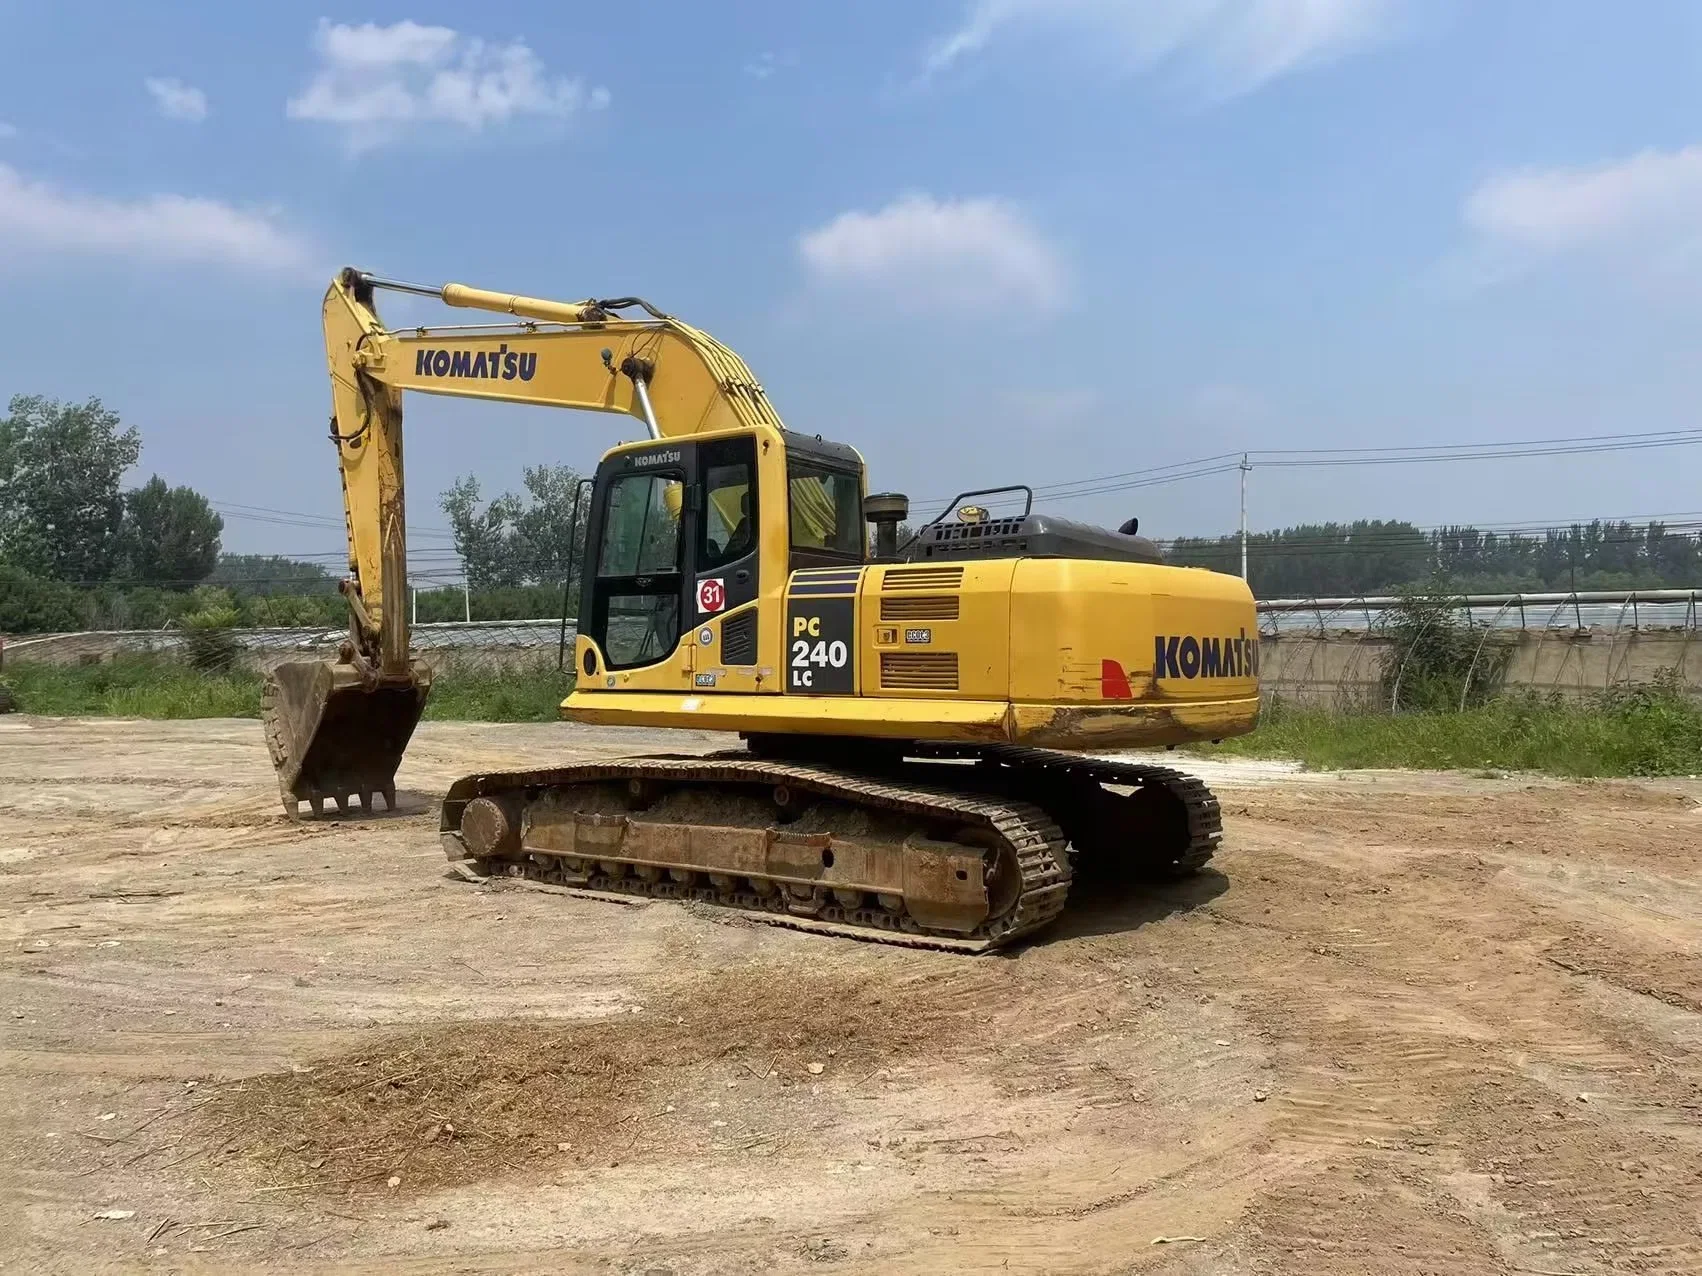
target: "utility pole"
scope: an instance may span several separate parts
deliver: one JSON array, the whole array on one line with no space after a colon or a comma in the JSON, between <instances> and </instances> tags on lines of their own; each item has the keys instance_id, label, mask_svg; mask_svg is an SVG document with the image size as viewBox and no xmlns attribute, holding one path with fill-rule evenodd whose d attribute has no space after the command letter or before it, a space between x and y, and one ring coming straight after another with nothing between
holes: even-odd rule
<instances>
[{"instance_id":1,"label":"utility pole","mask_svg":"<svg viewBox=\"0 0 1702 1276\"><path fill-rule=\"evenodd\" d=\"M1248 454L1244 452L1239 465L1240 475L1240 529L1241 577L1245 583L1248 579L1248 538L1246 493L1247 495L1247 475L1251 468L1248 458Z\"/></svg>"},{"instance_id":2,"label":"utility pole","mask_svg":"<svg viewBox=\"0 0 1702 1276\"><path fill-rule=\"evenodd\" d=\"M470 610L470 586L468 578L464 573L463 581L464 595L464 618L469 624L471 619Z\"/></svg>"}]
</instances>

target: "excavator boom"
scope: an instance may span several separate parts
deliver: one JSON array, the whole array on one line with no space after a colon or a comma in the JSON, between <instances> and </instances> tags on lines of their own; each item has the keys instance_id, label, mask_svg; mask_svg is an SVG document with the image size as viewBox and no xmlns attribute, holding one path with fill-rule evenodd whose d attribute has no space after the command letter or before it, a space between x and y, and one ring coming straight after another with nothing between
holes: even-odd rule
<instances>
[{"instance_id":1,"label":"excavator boom","mask_svg":"<svg viewBox=\"0 0 1702 1276\"><path fill-rule=\"evenodd\" d=\"M333 396L330 432L338 452L347 521L349 576L341 585L350 607L350 636L336 662L283 664L267 682L263 717L286 808L294 814L303 800L320 810L327 798L344 807L351 796L370 806L372 794L394 794L394 774L430 692L431 670L411 659L406 610L406 512L402 436L403 391L624 414L638 419L652 439L735 428L779 433L781 424L748 366L717 340L634 297L567 303L489 291L454 283L433 287L388 280L347 268L330 284L323 303L323 328ZM375 293L386 290L429 296L451 306L509 317L473 325L392 330L378 319Z\"/></svg>"}]
</instances>

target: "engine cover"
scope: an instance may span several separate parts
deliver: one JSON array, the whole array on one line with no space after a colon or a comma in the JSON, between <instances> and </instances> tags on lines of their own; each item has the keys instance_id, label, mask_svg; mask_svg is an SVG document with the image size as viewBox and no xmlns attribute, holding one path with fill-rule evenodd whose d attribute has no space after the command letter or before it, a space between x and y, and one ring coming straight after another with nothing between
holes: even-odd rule
<instances>
[{"instance_id":1,"label":"engine cover","mask_svg":"<svg viewBox=\"0 0 1702 1276\"><path fill-rule=\"evenodd\" d=\"M970 559L1034 557L1164 563L1163 555L1153 542L1143 537L1113 532L1100 527L1043 514L1032 513L1022 517L992 519L978 523L940 523L926 528L899 552L901 562L954 561Z\"/></svg>"}]
</instances>

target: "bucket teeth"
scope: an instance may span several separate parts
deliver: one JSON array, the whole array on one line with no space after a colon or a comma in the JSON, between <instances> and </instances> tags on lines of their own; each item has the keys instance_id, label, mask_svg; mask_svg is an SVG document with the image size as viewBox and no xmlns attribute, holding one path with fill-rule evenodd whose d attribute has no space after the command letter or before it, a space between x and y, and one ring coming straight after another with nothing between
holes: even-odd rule
<instances>
[{"instance_id":1,"label":"bucket teeth","mask_svg":"<svg viewBox=\"0 0 1702 1276\"><path fill-rule=\"evenodd\" d=\"M327 800L334 804L338 815L348 817L356 813L365 816L377 815L379 799L383 799L385 811L395 811L397 806L396 792L393 786L371 790L358 790L345 794L316 793L298 797L287 789L282 790L281 798L283 809L290 819L299 821L303 818L302 803L310 806L315 816L325 817ZM350 809L358 807L358 813Z\"/></svg>"}]
</instances>

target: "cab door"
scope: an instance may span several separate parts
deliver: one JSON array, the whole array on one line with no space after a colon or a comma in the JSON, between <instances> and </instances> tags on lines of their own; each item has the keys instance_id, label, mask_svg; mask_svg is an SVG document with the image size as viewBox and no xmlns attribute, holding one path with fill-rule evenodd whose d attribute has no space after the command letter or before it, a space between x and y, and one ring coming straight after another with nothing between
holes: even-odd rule
<instances>
[{"instance_id":1,"label":"cab door","mask_svg":"<svg viewBox=\"0 0 1702 1276\"><path fill-rule=\"evenodd\" d=\"M672 656L688 633L702 646L702 658L728 667L757 664L760 586L760 499L755 436L749 433L689 443L672 441L610 455L598 468L589 523L579 630L602 654L601 666L588 649L582 661L583 674L616 673L660 664Z\"/></svg>"},{"instance_id":2,"label":"cab door","mask_svg":"<svg viewBox=\"0 0 1702 1276\"><path fill-rule=\"evenodd\" d=\"M696 510L691 587L692 624L701 627L720 619L719 662L725 665L753 665L757 661L760 583L760 517L755 435L745 434L708 441L693 447L696 494L692 502Z\"/></svg>"},{"instance_id":3,"label":"cab door","mask_svg":"<svg viewBox=\"0 0 1702 1276\"><path fill-rule=\"evenodd\" d=\"M580 632L601 650L604 669L617 672L657 664L675 652L687 621L688 578L685 570L689 524L687 504L689 465L687 449L672 447L654 452L622 454L604 461L598 470L583 575ZM597 673L594 656L585 652L583 673Z\"/></svg>"}]
</instances>

